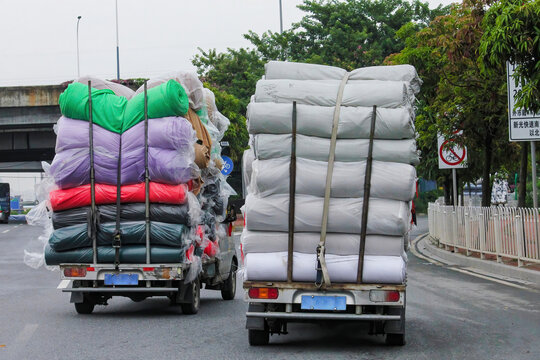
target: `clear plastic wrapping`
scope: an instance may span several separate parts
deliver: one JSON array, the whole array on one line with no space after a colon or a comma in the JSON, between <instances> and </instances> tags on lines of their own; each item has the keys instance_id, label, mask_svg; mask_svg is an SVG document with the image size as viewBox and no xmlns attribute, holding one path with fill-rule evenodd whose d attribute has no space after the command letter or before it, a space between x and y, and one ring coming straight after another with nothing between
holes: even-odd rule
<instances>
[{"instance_id":1,"label":"clear plastic wrapping","mask_svg":"<svg viewBox=\"0 0 540 360\"><path fill-rule=\"evenodd\" d=\"M259 80L256 85L255 102L291 103L296 100L298 104L325 106L333 107L336 103L336 98L341 81L326 80L322 81L308 80L304 81L298 80ZM350 81L345 85L342 100L342 106L371 107L375 105L379 107L395 108L412 105L415 99L408 82L398 81L359 80Z\"/></svg>"},{"instance_id":2,"label":"clear plastic wrapping","mask_svg":"<svg viewBox=\"0 0 540 360\"><path fill-rule=\"evenodd\" d=\"M247 113L248 123L248 129L251 134L259 134L263 133L274 134L290 134L292 130L292 104L288 103L259 102L251 102L248 107ZM414 120L414 112L411 106L395 108L377 108L376 114L375 139L411 139L415 137ZM298 104L297 109L297 133L303 135L330 138L332 131L332 122L335 106L322 106L304 105ZM350 139L369 138L371 120L373 111L372 107L341 107L337 135L338 139Z\"/></svg>"},{"instance_id":3,"label":"clear plastic wrapping","mask_svg":"<svg viewBox=\"0 0 540 360\"><path fill-rule=\"evenodd\" d=\"M247 215L246 226L247 230L288 232L289 195L274 195L262 198L249 193L245 203ZM402 236L409 231L410 223L410 209L408 203L401 201L382 199L370 198L367 226L367 234ZM360 234L363 203L362 199L354 198L331 198L329 204L328 232ZM294 229L298 232L320 232L324 198L305 195L297 195L295 201L295 220Z\"/></svg>"},{"instance_id":4,"label":"clear plastic wrapping","mask_svg":"<svg viewBox=\"0 0 540 360\"><path fill-rule=\"evenodd\" d=\"M370 196L376 198L406 201L411 201L415 197L416 172L413 166L406 164L390 162L373 161L372 167ZM284 180L289 176L290 158L284 157L267 160L254 160L253 165L253 173L251 179L251 187L250 191L262 197L279 194L289 194L289 182ZM366 167L366 161L359 162L335 162L331 186L331 197L338 198L361 198L364 194L364 183ZM295 192L299 195L310 195L324 197L327 167L327 162L298 158L296 162L296 185Z\"/></svg>"}]
</instances>

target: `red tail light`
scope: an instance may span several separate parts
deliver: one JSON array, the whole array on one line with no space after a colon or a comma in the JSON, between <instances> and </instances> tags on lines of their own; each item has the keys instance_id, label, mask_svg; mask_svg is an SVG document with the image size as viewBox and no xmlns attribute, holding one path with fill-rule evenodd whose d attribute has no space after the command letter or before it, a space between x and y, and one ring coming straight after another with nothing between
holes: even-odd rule
<instances>
[{"instance_id":1,"label":"red tail light","mask_svg":"<svg viewBox=\"0 0 540 360\"><path fill-rule=\"evenodd\" d=\"M276 288L249 288L248 293L249 297L255 299L277 299L279 295L278 289Z\"/></svg>"},{"instance_id":2,"label":"red tail light","mask_svg":"<svg viewBox=\"0 0 540 360\"><path fill-rule=\"evenodd\" d=\"M87 270L85 267L66 267L68 268L64 268L64 276L67 277L82 277L86 276Z\"/></svg>"},{"instance_id":3,"label":"red tail light","mask_svg":"<svg viewBox=\"0 0 540 360\"><path fill-rule=\"evenodd\" d=\"M371 290L369 296L370 296L370 300L374 302L398 302L400 299L400 293L399 291L391 290Z\"/></svg>"}]
</instances>

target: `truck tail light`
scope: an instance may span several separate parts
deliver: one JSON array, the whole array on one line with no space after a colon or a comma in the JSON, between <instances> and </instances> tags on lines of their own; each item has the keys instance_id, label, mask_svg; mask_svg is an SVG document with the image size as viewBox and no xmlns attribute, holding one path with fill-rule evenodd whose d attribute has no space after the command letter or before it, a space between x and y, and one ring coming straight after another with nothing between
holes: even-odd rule
<instances>
[{"instance_id":1,"label":"truck tail light","mask_svg":"<svg viewBox=\"0 0 540 360\"><path fill-rule=\"evenodd\" d=\"M87 269L84 267L68 267L64 268L64 276L67 277L85 277L87 273Z\"/></svg>"},{"instance_id":2,"label":"truck tail light","mask_svg":"<svg viewBox=\"0 0 540 360\"><path fill-rule=\"evenodd\" d=\"M370 300L374 302L398 302L400 299L400 292L395 290L371 290L369 296L370 296Z\"/></svg>"},{"instance_id":3,"label":"truck tail light","mask_svg":"<svg viewBox=\"0 0 540 360\"><path fill-rule=\"evenodd\" d=\"M276 288L249 288L248 293L249 297L253 299L277 299L279 294L278 289Z\"/></svg>"}]
</instances>

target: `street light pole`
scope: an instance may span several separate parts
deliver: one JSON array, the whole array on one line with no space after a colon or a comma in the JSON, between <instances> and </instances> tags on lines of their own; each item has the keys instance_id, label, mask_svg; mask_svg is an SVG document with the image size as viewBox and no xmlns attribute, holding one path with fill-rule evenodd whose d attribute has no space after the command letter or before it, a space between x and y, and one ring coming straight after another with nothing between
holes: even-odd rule
<instances>
[{"instance_id":1,"label":"street light pole","mask_svg":"<svg viewBox=\"0 0 540 360\"><path fill-rule=\"evenodd\" d=\"M120 73L119 54L119 45L118 26L118 2L117 0L115 1L116 7L116 45L117 65L117 78L119 81L120 77Z\"/></svg>"},{"instance_id":2,"label":"street light pole","mask_svg":"<svg viewBox=\"0 0 540 360\"><path fill-rule=\"evenodd\" d=\"M79 21L80 23L81 16L78 16L77 19L77 28L76 32L77 42L76 40L77 46L77 76L79 79L80 75L80 71L79 54Z\"/></svg>"},{"instance_id":3,"label":"street light pole","mask_svg":"<svg viewBox=\"0 0 540 360\"><path fill-rule=\"evenodd\" d=\"M282 0L279 0L280 19L280 32L282 35L283 31L283 26L282 9Z\"/></svg>"}]
</instances>

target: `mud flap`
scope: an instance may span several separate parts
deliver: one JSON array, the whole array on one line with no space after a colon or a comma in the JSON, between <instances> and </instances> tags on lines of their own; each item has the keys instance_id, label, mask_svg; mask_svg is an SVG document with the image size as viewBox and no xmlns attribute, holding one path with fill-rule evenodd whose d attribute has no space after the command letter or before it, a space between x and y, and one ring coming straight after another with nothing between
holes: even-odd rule
<instances>
[{"instance_id":1,"label":"mud flap","mask_svg":"<svg viewBox=\"0 0 540 360\"><path fill-rule=\"evenodd\" d=\"M402 320L396 321L386 321L384 325L384 333L389 334L405 334L405 307L389 307L385 313L388 315L400 315Z\"/></svg>"},{"instance_id":2,"label":"mud flap","mask_svg":"<svg viewBox=\"0 0 540 360\"><path fill-rule=\"evenodd\" d=\"M84 301L84 296L82 292L71 292L70 303L83 303Z\"/></svg>"},{"instance_id":3,"label":"mud flap","mask_svg":"<svg viewBox=\"0 0 540 360\"><path fill-rule=\"evenodd\" d=\"M265 323L265 319L263 318L247 317L246 324L246 329L253 330L266 330ZM250 303L248 307L248 312L264 312L265 310L265 305L260 303Z\"/></svg>"}]
</instances>

